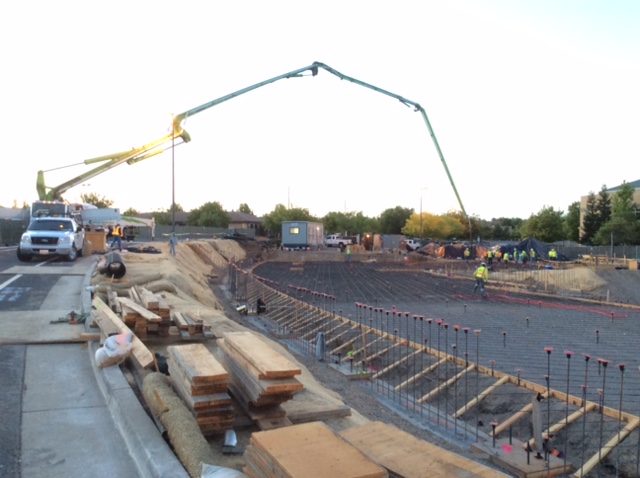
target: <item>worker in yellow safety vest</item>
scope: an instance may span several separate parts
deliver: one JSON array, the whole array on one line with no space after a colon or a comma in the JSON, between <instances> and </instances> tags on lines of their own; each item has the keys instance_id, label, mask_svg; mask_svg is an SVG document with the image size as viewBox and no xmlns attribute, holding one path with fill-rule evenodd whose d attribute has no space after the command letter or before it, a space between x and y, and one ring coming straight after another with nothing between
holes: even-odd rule
<instances>
[{"instance_id":1,"label":"worker in yellow safety vest","mask_svg":"<svg viewBox=\"0 0 640 478\"><path fill-rule=\"evenodd\" d=\"M493 258L494 254L493 251L489 250L488 250L486 254L487 262L490 268L493 262Z\"/></svg>"},{"instance_id":2,"label":"worker in yellow safety vest","mask_svg":"<svg viewBox=\"0 0 640 478\"><path fill-rule=\"evenodd\" d=\"M114 228L112 232L112 237L113 237L111 245L111 248L114 248L117 244L119 251L122 251L122 237L123 233L121 225L118 222Z\"/></svg>"},{"instance_id":3,"label":"worker in yellow safety vest","mask_svg":"<svg viewBox=\"0 0 640 478\"><path fill-rule=\"evenodd\" d=\"M469 260L470 256L470 252L469 248L466 248L464 252L464 260L467 261Z\"/></svg>"},{"instance_id":4,"label":"worker in yellow safety vest","mask_svg":"<svg viewBox=\"0 0 640 478\"><path fill-rule=\"evenodd\" d=\"M554 261L557 259L557 253L553 247L549 252L549 260Z\"/></svg>"},{"instance_id":5,"label":"worker in yellow safety vest","mask_svg":"<svg viewBox=\"0 0 640 478\"><path fill-rule=\"evenodd\" d=\"M484 293L484 289L485 283L488 279L489 274L485 262L482 262L480 266L476 269L474 273L474 277L476 281L474 288L474 294L479 286L481 293Z\"/></svg>"}]
</instances>

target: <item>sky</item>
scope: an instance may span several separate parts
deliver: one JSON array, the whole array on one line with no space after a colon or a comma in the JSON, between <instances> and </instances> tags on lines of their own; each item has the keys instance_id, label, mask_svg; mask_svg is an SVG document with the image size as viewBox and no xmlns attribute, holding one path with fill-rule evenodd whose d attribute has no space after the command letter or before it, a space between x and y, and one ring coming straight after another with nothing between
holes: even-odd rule
<instances>
[{"instance_id":1,"label":"sky","mask_svg":"<svg viewBox=\"0 0 640 478\"><path fill-rule=\"evenodd\" d=\"M640 1L571 0L359 1L130 1L93 2L37 0L4 4L0 18L2 77L0 96L2 143L0 205L7 207L37 200L36 176L43 169L48 187L55 187L92 169L82 161L144 145L165 135L175 115L260 82L320 62L340 72L418 103L424 108L444 158L443 165L421 114L395 99L321 71L315 76L285 79L261 87L192 116L183 125L193 140L135 165L121 165L68 189L64 199L79 202L81 194L94 193L114 201L114 207L148 212L169 209L173 200L187 211L216 200L229 212L246 203L258 217L272 211L277 204L308 209L316 218L332 211L361 213L372 217L397 206L437 214L457 209L486 220L501 217L527 218L548 206L566 212L569 205L590 193L640 179L638 164L640 157ZM459 202L444 168L446 164L458 193Z\"/></svg>"}]
</instances>

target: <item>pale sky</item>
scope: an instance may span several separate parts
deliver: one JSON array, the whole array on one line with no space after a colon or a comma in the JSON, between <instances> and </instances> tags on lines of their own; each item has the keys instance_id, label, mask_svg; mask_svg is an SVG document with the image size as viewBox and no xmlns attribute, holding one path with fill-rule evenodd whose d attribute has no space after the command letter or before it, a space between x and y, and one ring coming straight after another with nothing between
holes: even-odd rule
<instances>
[{"instance_id":1,"label":"pale sky","mask_svg":"<svg viewBox=\"0 0 640 478\"><path fill-rule=\"evenodd\" d=\"M253 84L320 61L347 75L420 103L426 111L467 213L486 219L505 216L526 218L548 205L563 211L587 193L639 179L640 79L640 1L532 1L503 0L386 2L372 1L274 1L266 2L144 1L78 2L37 0L33 2L5 2L0 19L2 81L0 91L2 151L0 206L36 200L36 171L58 168L145 144L166 135L170 117ZM280 80L191 117L185 126L193 141L175 148L175 199L186 211L215 200L229 211L246 202L258 216L269 212L279 203L303 208L320 217L331 211L361 212L370 217L396 205L439 214L460 207L420 114L393 99L321 71L318 76ZM82 193L94 192L115 201L114 206L149 211L169 208L172 201L172 156L167 152L134 165L121 165L69 190L64 198L76 202ZM56 186L92 168L82 165L45 173L47 186Z\"/></svg>"}]
</instances>

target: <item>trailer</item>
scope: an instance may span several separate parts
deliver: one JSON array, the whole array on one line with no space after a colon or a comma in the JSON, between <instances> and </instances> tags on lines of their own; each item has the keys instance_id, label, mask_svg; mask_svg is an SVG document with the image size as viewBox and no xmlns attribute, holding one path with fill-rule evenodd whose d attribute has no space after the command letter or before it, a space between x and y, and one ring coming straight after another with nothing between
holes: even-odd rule
<instances>
[{"instance_id":1,"label":"trailer","mask_svg":"<svg viewBox=\"0 0 640 478\"><path fill-rule=\"evenodd\" d=\"M282 237L281 246L283 250L318 250L324 245L324 225L320 223L304 221L282 221Z\"/></svg>"}]
</instances>

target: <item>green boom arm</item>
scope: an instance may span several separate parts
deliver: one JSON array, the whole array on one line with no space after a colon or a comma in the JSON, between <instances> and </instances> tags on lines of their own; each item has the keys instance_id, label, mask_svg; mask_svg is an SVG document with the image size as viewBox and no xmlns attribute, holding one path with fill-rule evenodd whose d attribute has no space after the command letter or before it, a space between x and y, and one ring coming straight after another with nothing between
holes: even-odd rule
<instances>
[{"instance_id":1,"label":"green boom arm","mask_svg":"<svg viewBox=\"0 0 640 478\"><path fill-rule=\"evenodd\" d=\"M69 189L83 182L123 163L132 164L161 153L175 145L175 140L180 139L180 144L190 142L190 136L182 127L183 122L189 117L248 92L283 79L306 76L302 74L309 71L312 76L316 76L320 68L340 78L373 90L396 99L407 106L413 106L415 110L420 112L424 120L463 213L467 215L431 125L424 109L417 103L398 95L343 74L325 64L315 61L313 64L272 78L231 93L177 115L173 118L172 132L157 140L129 151L121 152L82 161L86 164L103 163L97 167L56 187L50 188L44 185L44 171L38 171L36 186L40 200L48 200L61 199L61 195Z\"/></svg>"}]
</instances>

